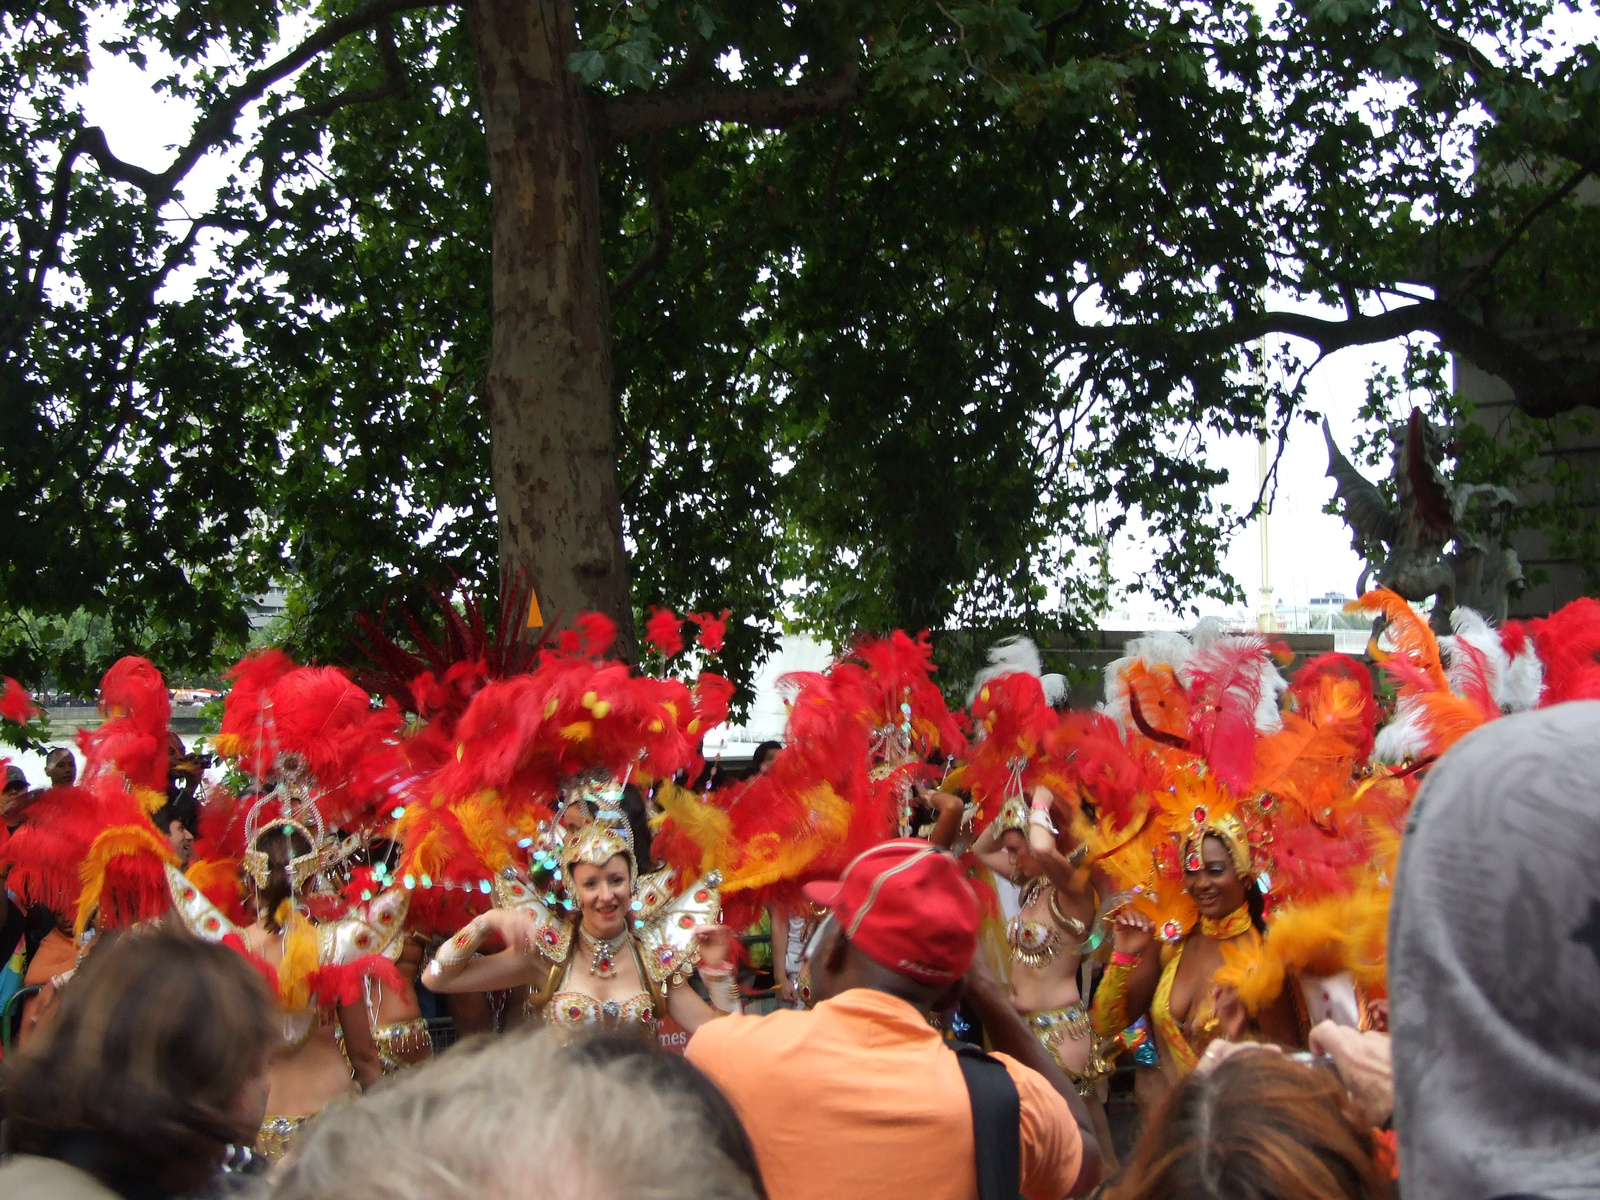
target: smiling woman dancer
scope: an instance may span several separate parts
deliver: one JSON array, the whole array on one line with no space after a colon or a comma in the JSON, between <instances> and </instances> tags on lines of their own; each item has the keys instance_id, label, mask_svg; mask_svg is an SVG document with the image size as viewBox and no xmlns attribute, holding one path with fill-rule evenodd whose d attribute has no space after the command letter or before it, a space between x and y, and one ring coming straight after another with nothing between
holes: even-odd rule
<instances>
[{"instance_id":1,"label":"smiling woman dancer","mask_svg":"<svg viewBox=\"0 0 1600 1200\"><path fill-rule=\"evenodd\" d=\"M1293 1046L1299 1042L1291 1000L1284 996L1252 1020L1235 994L1211 981L1223 963L1223 945L1241 938L1256 943L1264 930L1263 897L1253 877L1251 850L1242 823L1230 813L1197 824L1182 846L1183 885L1201 915L1197 924L1179 941L1154 954L1153 921L1129 907L1114 917L1114 953L1094 1002L1094 1025L1101 1036L1112 1036L1149 1013L1165 1075L1173 1083L1194 1069L1211 1040L1237 1040L1251 1034L1262 1040Z\"/></svg>"},{"instance_id":2,"label":"smiling woman dancer","mask_svg":"<svg viewBox=\"0 0 1600 1200\"><path fill-rule=\"evenodd\" d=\"M572 921L556 917L523 885L502 880L496 883L496 908L478 917L442 946L424 974L424 984L435 993L472 992L530 985L529 1007L541 1011L547 1024L572 1029L593 1027L650 1030L667 1013L690 1033L715 1016L741 1008L728 934L714 923L720 908L715 872L670 901L653 875L640 881L632 847L621 822L605 813L567 839L560 854L563 880L577 916ZM697 969L713 1001L710 1006L687 985L688 974ZM494 933L506 948L479 956L478 947Z\"/></svg>"}]
</instances>

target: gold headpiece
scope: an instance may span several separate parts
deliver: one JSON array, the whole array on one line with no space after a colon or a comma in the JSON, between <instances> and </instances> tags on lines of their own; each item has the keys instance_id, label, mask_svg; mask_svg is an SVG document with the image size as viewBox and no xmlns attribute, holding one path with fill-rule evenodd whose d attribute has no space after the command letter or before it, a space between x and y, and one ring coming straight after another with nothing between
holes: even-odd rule
<instances>
[{"instance_id":1,"label":"gold headpiece","mask_svg":"<svg viewBox=\"0 0 1600 1200\"><path fill-rule=\"evenodd\" d=\"M620 782L603 768L596 768L585 772L566 777L560 784L560 799L556 811L557 819L574 804L584 803L602 811L617 809L626 782Z\"/></svg>"},{"instance_id":2,"label":"gold headpiece","mask_svg":"<svg viewBox=\"0 0 1600 1200\"><path fill-rule=\"evenodd\" d=\"M559 860L570 893L572 867L579 862L601 866L617 854L625 854L629 861L631 877L637 878L638 868L632 841L632 831L619 807L624 785L600 768L566 778L562 783L560 812L581 801L594 805L597 810L593 821L567 836L560 849Z\"/></svg>"},{"instance_id":3,"label":"gold headpiece","mask_svg":"<svg viewBox=\"0 0 1600 1200\"><path fill-rule=\"evenodd\" d=\"M627 836L616 824L607 820L597 819L576 832L569 835L562 846L559 857L563 870L568 871L577 863L602 865L618 854L626 854L632 865L634 853Z\"/></svg>"},{"instance_id":4,"label":"gold headpiece","mask_svg":"<svg viewBox=\"0 0 1600 1200\"><path fill-rule=\"evenodd\" d=\"M1221 841L1239 878L1247 883L1253 876L1252 852L1246 828L1239 816L1233 813L1210 814L1204 806L1196 806L1194 813L1194 824L1183 845L1183 867L1185 871L1198 871L1201 866L1201 843L1206 836L1213 836Z\"/></svg>"},{"instance_id":5,"label":"gold headpiece","mask_svg":"<svg viewBox=\"0 0 1600 1200\"><path fill-rule=\"evenodd\" d=\"M319 809L310 796L304 762L298 755L284 754L278 759L278 778L273 790L256 801L246 816L243 865L258 888L265 888L273 870L267 853L257 848L257 841L263 835L276 829L288 836L300 835L310 847L307 852L290 858L286 866L293 890L300 891L321 872L332 869L360 848L360 838L352 836L340 842L330 837ZM277 807L281 815L264 820L268 809Z\"/></svg>"},{"instance_id":6,"label":"gold headpiece","mask_svg":"<svg viewBox=\"0 0 1600 1200\"><path fill-rule=\"evenodd\" d=\"M1029 822L1029 809L1020 793L1008 798L995 819L996 827L1000 833L1015 831L1027 835Z\"/></svg>"},{"instance_id":7,"label":"gold headpiece","mask_svg":"<svg viewBox=\"0 0 1600 1200\"><path fill-rule=\"evenodd\" d=\"M268 823L264 830L257 823L263 808L281 798L275 793L256 802L246 818L246 847L242 862L258 889L265 889L271 876L271 865L267 853L257 848L257 840L263 834L277 828L287 835L299 834L310 848L307 852L291 858L285 866L293 888L298 892L317 873L322 864L322 844L327 838L320 814L314 805L306 804L301 815L308 815L316 828L315 833L306 822L296 818L292 804L286 804L283 816Z\"/></svg>"}]
</instances>

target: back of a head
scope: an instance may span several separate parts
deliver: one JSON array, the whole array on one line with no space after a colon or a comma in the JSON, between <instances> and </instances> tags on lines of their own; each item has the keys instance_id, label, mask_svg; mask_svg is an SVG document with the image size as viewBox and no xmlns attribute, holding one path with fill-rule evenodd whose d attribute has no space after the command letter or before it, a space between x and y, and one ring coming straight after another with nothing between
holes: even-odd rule
<instances>
[{"instance_id":1,"label":"back of a head","mask_svg":"<svg viewBox=\"0 0 1600 1200\"><path fill-rule=\"evenodd\" d=\"M1372 1139L1334 1076L1296 1064L1268 1051L1236 1053L1209 1073L1194 1072L1169 1092L1140 1139L1132 1164L1106 1194L1107 1200L1387 1200L1389 1189L1372 1156Z\"/></svg>"},{"instance_id":2,"label":"back of a head","mask_svg":"<svg viewBox=\"0 0 1600 1200\"><path fill-rule=\"evenodd\" d=\"M4 1102L14 1150L61 1157L70 1142L74 1161L123 1176L151 1178L214 1169L223 1144L251 1142L256 1132L254 1120L240 1116L240 1094L261 1079L274 1039L272 1000L259 975L239 954L171 929L109 937L95 947L64 992L57 1018L27 1049L5 1064Z\"/></svg>"},{"instance_id":3,"label":"back of a head","mask_svg":"<svg viewBox=\"0 0 1600 1200\"><path fill-rule=\"evenodd\" d=\"M752 1142L732 1104L709 1078L682 1056L663 1052L654 1041L628 1033L596 1033L569 1046L564 1053L581 1061L615 1070L618 1075L635 1080L634 1086L644 1086L662 1102L687 1105L701 1113L718 1148L752 1182L760 1199L765 1200L766 1192Z\"/></svg>"},{"instance_id":4,"label":"back of a head","mask_svg":"<svg viewBox=\"0 0 1600 1200\"><path fill-rule=\"evenodd\" d=\"M307 1131L273 1195L276 1200L480 1200L484 1197L526 1197L538 1200L762 1200L759 1184L723 1150L706 1108L670 1081L644 1056L573 1053L545 1031L536 1031L463 1043L430 1064L406 1073L354 1104L325 1112Z\"/></svg>"},{"instance_id":5,"label":"back of a head","mask_svg":"<svg viewBox=\"0 0 1600 1200\"><path fill-rule=\"evenodd\" d=\"M1388 963L1399 1157L1406 1200L1480 1200L1508 1194L1567 1195L1600 1179L1600 955L1600 807L1594 795L1600 772L1600 701L1561 704L1492 721L1458 742L1432 769L1411 811L1395 884Z\"/></svg>"},{"instance_id":6,"label":"back of a head","mask_svg":"<svg viewBox=\"0 0 1600 1200\"><path fill-rule=\"evenodd\" d=\"M896 994L914 1004L932 1003L966 973L976 950L979 927L979 907L963 868L949 852L918 839L897 839L880 843L859 854L845 868L837 881L807 883L803 893L812 903L828 909L839 938L823 941L812 964L812 982L824 1000L849 986L866 986Z\"/></svg>"},{"instance_id":7,"label":"back of a head","mask_svg":"<svg viewBox=\"0 0 1600 1200\"><path fill-rule=\"evenodd\" d=\"M276 933L283 927L279 919L281 905L292 897L295 891L289 869L291 860L310 853L311 845L300 832L274 826L261 833L256 839L254 848L266 854L269 872L265 885L259 888L256 899L258 911L267 927Z\"/></svg>"}]
</instances>

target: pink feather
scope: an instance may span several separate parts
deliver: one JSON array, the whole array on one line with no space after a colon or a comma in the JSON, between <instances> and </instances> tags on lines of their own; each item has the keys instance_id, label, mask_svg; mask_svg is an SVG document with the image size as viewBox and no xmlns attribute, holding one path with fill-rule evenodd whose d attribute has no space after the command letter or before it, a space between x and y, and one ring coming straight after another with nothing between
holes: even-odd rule
<instances>
[{"instance_id":1,"label":"pink feather","mask_svg":"<svg viewBox=\"0 0 1600 1200\"><path fill-rule=\"evenodd\" d=\"M1239 796L1248 790L1253 772L1257 732L1255 715L1263 694L1263 677L1271 647L1264 636L1253 634L1226 637L1190 658L1187 667L1191 680L1188 692L1192 707L1188 734L1192 746L1207 762L1213 774Z\"/></svg>"}]
</instances>

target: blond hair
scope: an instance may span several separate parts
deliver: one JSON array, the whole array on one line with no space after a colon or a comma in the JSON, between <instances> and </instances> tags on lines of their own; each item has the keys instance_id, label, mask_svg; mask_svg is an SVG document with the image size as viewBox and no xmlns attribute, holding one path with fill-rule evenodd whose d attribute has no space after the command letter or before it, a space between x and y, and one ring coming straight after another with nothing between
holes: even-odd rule
<instances>
[{"instance_id":1,"label":"blond hair","mask_svg":"<svg viewBox=\"0 0 1600 1200\"><path fill-rule=\"evenodd\" d=\"M724 1151L705 1109L669 1087L639 1057L600 1061L563 1047L549 1032L540 1030L465 1042L429 1064L395 1078L361 1100L326 1111L306 1131L272 1197L277 1200L495 1200L760 1200L760 1185Z\"/></svg>"}]
</instances>

